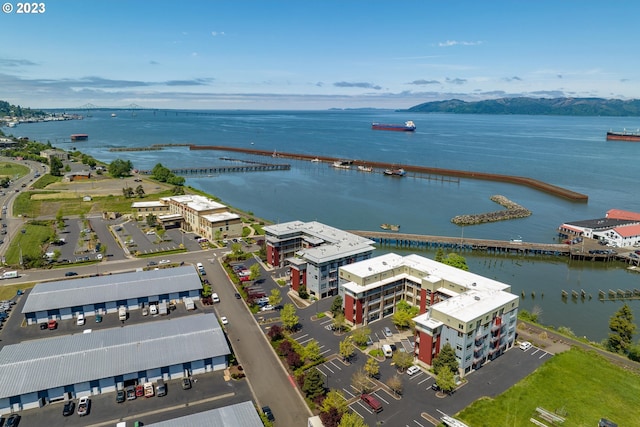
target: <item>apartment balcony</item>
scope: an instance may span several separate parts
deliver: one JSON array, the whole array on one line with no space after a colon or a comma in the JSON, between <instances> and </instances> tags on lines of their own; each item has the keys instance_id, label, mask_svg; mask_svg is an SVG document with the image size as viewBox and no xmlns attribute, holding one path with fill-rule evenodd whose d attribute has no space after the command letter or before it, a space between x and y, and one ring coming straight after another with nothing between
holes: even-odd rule
<instances>
[{"instance_id":1,"label":"apartment balcony","mask_svg":"<svg viewBox=\"0 0 640 427\"><path fill-rule=\"evenodd\" d=\"M481 346L484 341L484 337L482 336L476 336L474 342L475 345L477 346Z\"/></svg>"}]
</instances>

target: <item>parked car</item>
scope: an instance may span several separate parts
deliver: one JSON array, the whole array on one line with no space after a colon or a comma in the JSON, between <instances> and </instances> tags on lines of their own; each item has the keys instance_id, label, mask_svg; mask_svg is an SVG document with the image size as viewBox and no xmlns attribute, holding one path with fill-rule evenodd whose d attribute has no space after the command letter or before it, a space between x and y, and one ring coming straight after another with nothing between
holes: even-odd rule
<instances>
[{"instance_id":1,"label":"parked car","mask_svg":"<svg viewBox=\"0 0 640 427\"><path fill-rule=\"evenodd\" d=\"M269 421L273 422L275 419L275 418L269 406L263 406L262 409L262 411L265 416Z\"/></svg>"},{"instance_id":2,"label":"parked car","mask_svg":"<svg viewBox=\"0 0 640 427\"><path fill-rule=\"evenodd\" d=\"M85 318L84 314L80 313L79 315L78 313L76 324L79 326L81 326L85 324Z\"/></svg>"},{"instance_id":3,"label":"parked car","mask_svg":"<svg viewBox=\"0 0 640 427\"><path fill-rule=\"evenodd\" d=\"M384 329L384 333L386 337L391 337L392 335L391 329L389 327L385 327Z\"/></svg>"},{"instance_id":4,"label":"parked car","mask_svg":"<svg viewBox=\"0 0 640 427\"><path fill-rule=\"evenodd\" d=\"M19 424L21 417L20 415L16 414L11 414L7 419L5 424L3 425L6 427L17 427Z\"/></svg>"},{"instance_id":5,"label":"parked car","mask_svg":"<svg viewBox=\"0 0 640 427\"><path fill-rule=\"evenodd\" d=\"M48 327L47 323L40 323L39 326L40 330L47 330L48 328Z\"/></svg>"},{"instance_id":6,"label":"parked car","mask_svg":"<svg viewBox=\"0 0 640 427\"><path fill-rule=\"evenodd\" d=\"M220 320L223 325L227 325L228 323L228 318L227 320L226 316L222 316L221 315Z\"/></svg>"},{"instance_id":7,"label":"parked car","mask_svg":"<svg viewBox=\"0 0 640 427\"><path fill-rule=\"evenodd\" d=\"M136 398L135 387L133 386L128 386L126 389L126 399L129 400L135 400Z\"/></svg>"},{"instance_id":8,"label":"parked car","mask_svg":"<svg viewBox=\"0 0 640 427\"><path fill-rule=\"evenodd\" d=\"M99 315L99 314L95 316L95 322L97 323L101 323L103 319L102 315Z\"/></svg>"},{"instance_id":9,"label":"parked car","mask_svg":"<svg viewBox=\"0 0 640 427\"><path fill-rule=\"evenodd\" d=\"M157 381L156 390L156 395L159 397L165 396L167 394L167 390L166 385L162 379L160 379Z\"/></svg>"},{"instance_id":10,"label":"parked car","mask_svg":"<svg viewBox=\"0 0 640 427\"><path fill-rule=\"evenodd\" d=\"M361 399L375 412L379 412L383 410L381 403L374 397L371 395L365 393L361 395Z\"/></svg>"},{"instance_id":11,"label":"parked car","mask_svg":"<svg viewBox=\"0 0 640 427\"><path fill-rule=\"evenodd\" d=\"M67 277L76 276L78 275L78 273L71 271L69 271L65 273L66 278Z\"/></svg>"},{"instance_id":12,"label":"parked car","mask_svg":"<svg viewBox=\"0 0 640 427\"><path fill-rule=\"evenodd\" d=\"M242 298L240 294L236 292L234 295L236 299L240 299Z\"/></svg>"},{"instance_id":13,"label":"parked car","mask_svg":"<svg viewBox=\"0 0 640 427\"><path fill-rule=\"evenodd\" d=\"M415 374L420 372L420 368L414 365L412 365L406 371L409 376L413 376Z\"/></svg>"},{"instance_id":14,"label":"parked car","mask_svg":"<svg viewBox=\"0 0 640 427\"><path fill-rule=\"evenodd\" d=\"M182 389L186 390L191 388L192 387L191 380L187 377L186 377L182 379Z\"/></svg>"},{"instance_id":15,"label":"parked car","mask_svg":"<svg viewBox=\"0 0 640 427\"><path fill-rule=\"evenodd\" d=\"M88 414L90 410L90 400L89 398L85 396L86 397L81 397L78 402L78 407L77 412L79 416L84 416Z\"/></svg>"},{"instance_id":16,"label":"parked car","mask_svg":"<svg viewBox=\"0 0 640 427\"><path fill-rule=\"evenodd\" d=\"M136 397L140 397L144 396L144 389L143 385L139 384L140 385L136 385L135 390Z\"/></svg>"},{"instance_id":17,"label":"parked car","mask_svg":"<svg viewBox=\"0 0 640 427\"><path fill-rule=\"evenodd\" d=\"M531 342L525 341L521 343L520 342L519 348L524 351L525 351L531 348L532 346Z\"/></svg>"},{"instance_id":18,"label":"parked car","mask_svg":"<svg viewBox=\"0 0 640 427\"><path fill-rule=\"evenodd\" d=\"M56 320L52 319L50 320L49 320L47 324L47 328L50 330L54 330L57 329L58 324Z\"/></svg>"},{"instance_id":19,"label":"parked car","mask_svg":"<svg viewBox=\"0 0 640 427\"><path fill-rule=\"evenodd\" d=\"M157 264L157 262L153 261L149 261L147 264L147 266L156 266Z\"/></svg>"},{"instance_id":20,"label":"parked car","mask_svg":"<svg viewBox=\"0 0 640 427\"><path fill-rule=\"evenodd\" d=\"M158 264L160 265L164 265L172 263L171 262L171 261L167 259L163 259L165 260L160 260Z\"/></svg>"},{"instance_id":21,"label":"parked car","mask_svg":"<svg viewBox=\"0 0 640 427\"><path fill-rule=\"evenodd\" d=\"M75 411L75 403L72 401L68 401L64 404L63 411L63 416L68 416L73 415L73 414Z\"/></svg>"},{"instance_id":22,"label":"parked car","mask_svg":"<svg viewBox=\"0 0 640 427\"><path fill-rule=\"evenodd\" d=\"M117 403L121 403L125 402L126 398L126 394L125 390L118 390L116 396L116 401Z\"/></svg>"}]
</instances>

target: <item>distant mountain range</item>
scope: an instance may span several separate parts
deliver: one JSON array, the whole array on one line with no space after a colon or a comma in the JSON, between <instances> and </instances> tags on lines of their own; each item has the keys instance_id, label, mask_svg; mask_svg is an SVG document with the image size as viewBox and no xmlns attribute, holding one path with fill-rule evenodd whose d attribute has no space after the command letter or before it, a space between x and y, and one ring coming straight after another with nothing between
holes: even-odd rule
<instances>
[{"instance_id":1,"label":"distant mountain range","mask_svg":"<svg viewBox=\"0 0 640 427\"><path fill-rule=\"evenodd\" d=\"M402 111L411 112L421 112L428 113L432 112L466 114L499 114L504 115L508 114L521 115L561 115L584 116L640 116L640 100L627 100L592 98L536 98L518 97L516 98L504 98L472 102L467 102L456 99L423 103Z\"/></svg>"}]
</instances>

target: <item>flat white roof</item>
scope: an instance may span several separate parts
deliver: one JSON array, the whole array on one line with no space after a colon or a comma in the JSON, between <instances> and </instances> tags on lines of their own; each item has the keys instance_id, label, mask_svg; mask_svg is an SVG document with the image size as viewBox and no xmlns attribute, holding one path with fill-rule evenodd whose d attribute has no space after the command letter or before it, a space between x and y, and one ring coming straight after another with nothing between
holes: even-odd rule
<instances>
[{"instance_id":1,"label":"flat white roof","mask_svg":"<svg viewBox=\"0 0 640 427\"><path fill-rule=\"evenodd\" d=\"M230 355L230 349L218 320L214 314L200 314L180 317L174 319L150 321L140 324L49 338L28 341L3 347L0 351L0 399L79 383L204 359Z\"/></svg>"},{"instance_id":2,"label":"flat white roof","mask_svg":"<svg viewBox=\"0 0 640 427\"><path fill-rule=\"evenodd\" d=\"M173 196L165 198L165 199L173 201L180 204L185 205L191 209L198 211L202 211L220 209L227 208L227 206L223 204L214 201L206 197L199 195L181 195L179 196Z\"/></svg>"},{"instance_id":3,"label":"flat white roof","mask_svg":"<svg viewBox=\"0 0 640 427\"><path fill-rule=\"evenodd\" d=\"M430 307L433 312L438 312L456 319L465 323L470 322L491 312L509 303L517 300L519 296L503 291L469 290L456 296L440 302Z\"/></svg>"},{"instance_id":4,"label":"flat white roof","mask_svg":"<svg viewBox=\"0 0 640 427\"><path fill-rule=\"evenodd\" d=\"M132 299L149 296L183 292L201 289L202 285L198 274L193 266L182 266L173 268L116 274L112 275L62 280L37 284L28 294L22 313L29 313L122 300Z\"/></svg>"},{"instance_id":5,"label":"flat white roof","mask_svg":"<svg viewBox=\"0 0 640 427\"><path fill-rule=\"evenodd\" d=\"M371 252L374 250L373 241L331 226L315 221L307 222L293 221L264 227L268 240L272 241L287 240L298 236L318 246L299 250L300 255L311 261L319 264L334 259Z\"/></svg>"},{"instance_id":6,"label":"flat white roof","mask_svg":"<svg viewBox=\"0 0 640 427\"><path fill-rule=\"evenodd\" d=\"M221 213L209 214L204 215L201 217L212 223L231 220L239 219L240 217L239 215L231 212L219 212Z\"/></svg>"},{"instance_id":7,"label":"flat white roof","mask_svg":"<svg viewBox=\"0 0 640 427\"><path fill-rule=\"evenodd\" d=\"M137 202L133 202L132 204L132 208L141 208L156 207L160 207L169 208L166 204L161 201L141 201Z\"/></svg>"}]
</instances>

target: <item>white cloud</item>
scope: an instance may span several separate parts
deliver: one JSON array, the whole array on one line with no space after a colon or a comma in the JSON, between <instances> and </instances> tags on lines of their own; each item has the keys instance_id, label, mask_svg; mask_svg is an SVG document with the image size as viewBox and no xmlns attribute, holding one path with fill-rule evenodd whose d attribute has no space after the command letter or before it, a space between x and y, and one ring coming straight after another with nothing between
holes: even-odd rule
<instances>
[{"instance_id":1,"label":"white cloud","mask_svg":"<svg viewBox=\"0 0 640 427\"><path fill-rule=\"evenodd\" d=\"M212 31L211 34L213 37L220 36L225 36L225 32Z\"/></svg>"},{"instance_id":2,"label":"white cloud","mask_svg":"<svg viewBox=\"0 0 640 427\"><path fill-rule=\"evenodd\" d=\"M440 47L447 47L459 45L466 46L472 46L479 45L483 43L482 41L464 41L446 40L448 41L438 43L439 48Z\"/></svg>"}]
</instances>

